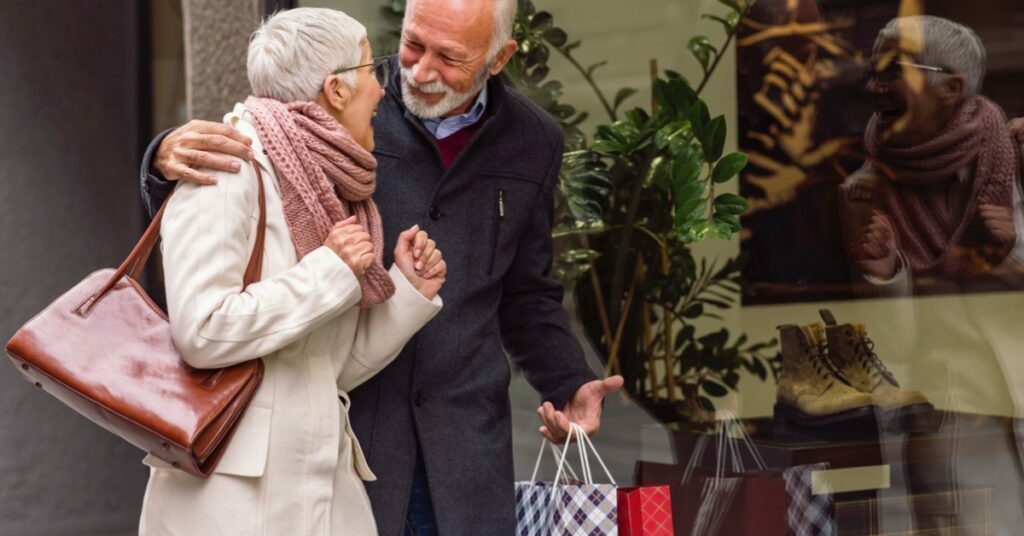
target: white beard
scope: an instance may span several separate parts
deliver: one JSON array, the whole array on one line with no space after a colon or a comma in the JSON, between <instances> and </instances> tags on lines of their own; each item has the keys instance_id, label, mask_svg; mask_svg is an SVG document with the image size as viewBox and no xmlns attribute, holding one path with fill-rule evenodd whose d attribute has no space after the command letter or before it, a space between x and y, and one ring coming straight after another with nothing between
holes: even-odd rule
<instances>
[{"instance_id":1,"label":"white beard","mask_svg":"<svg viewBox=\"0 0 1024 536\"><path fill-rule=\"evenodd\" d=\"M414 68L400 67L403 103L412 114L422 119L435 119L449 113L472 98L484 88L489 77L490 64L488 64L480 71L472 87L464 92L456 92L440 79L426 84L418 84L413 80ZM435 104L430 104L414 94L413 89L432 94L443 93L444 97Z\"/></svg>"}]
</instances>

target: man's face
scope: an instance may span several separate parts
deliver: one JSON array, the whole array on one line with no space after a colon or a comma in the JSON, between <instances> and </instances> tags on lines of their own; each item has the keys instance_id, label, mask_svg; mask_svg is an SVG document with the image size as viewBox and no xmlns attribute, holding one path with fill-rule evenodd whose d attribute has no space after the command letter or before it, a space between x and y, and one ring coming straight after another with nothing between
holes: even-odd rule
<instances>
[{"instance_id":1,"label":"man's face","mask_svg":"<svg viewBox=\"0 0 1024 536\"><path fill-rule=\"evenodd\" d=\"M958 100L951 100L941 89L947 75L942 75L943 81L938 85L929 84L927 70L912 65L921 63L916 54L907 49L920 49L900 42L886 42L877 47L870 61L877 74L867 83L866 90L871 97L883 133L882 140L889 145L899 147L913 146L929 140L937 136L955 111Z\"/></svg>"},{"instance_id":2,"label":"man's face","mask_svg":"<svg viewBox=\"0 0 1024 536\"><path fill-rule=\"evenodd\" d=\"M417 0L411 7L403 25L399 56L403 89L403 100L410 111L422 118L430 118L455 115L468 109L477 93L481 90L492 70L488 55L494 28L494 3L475 0Z\"/></svg>"}]
</instances>

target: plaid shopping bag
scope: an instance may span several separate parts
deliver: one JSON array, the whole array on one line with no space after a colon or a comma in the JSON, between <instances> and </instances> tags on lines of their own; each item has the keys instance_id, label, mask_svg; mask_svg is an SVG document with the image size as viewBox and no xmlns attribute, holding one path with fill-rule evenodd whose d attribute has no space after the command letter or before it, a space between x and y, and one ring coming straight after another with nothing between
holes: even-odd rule
<instances>
[{"instance_id":1,"label":"plaid shopping bag","mask_svg":"<svg viewBox=\"0 0 1024 536\"><path fill-rule=\"evenodd\" d=\"M619 488L617 497L618 505L619 536L673 536L673 521L670 486L649 486L647 487Z\"/></svg>"},{"instance_id":2,"label":"plaid shopping bag","mask_svg":"<svg viewBox=\"0 0 1024 536\"><path fill-rule=\"evenodd\" d=\"M516 496L517 536L548 536L550 532L550 526L552 502L550 497L552 490L551 483L537 482L516 482L515 487Z\"/></svg>"},{"instance_id":3,"label":"plaid shopping bag","mask_svg":"<svg viewBox=\"0 0 1024 536\"><path fill-rule=\"evenodd\" d=\"M789 503L787 510L787 517L790 533L796 536L834 536L835 532L833 495L829 493L815 495L812 491L812 476L814 472L828 469L829 465L825 463L819 463L788 468L783 471Z\"/></svg>"},{"instance_id":4,"label":"plaid shopping bag","mask_svg":"<svg viewBox=\"0 0 1024 536\"><path fill-rule=\"evenodd\" d=\"M615 536L617 532L617 490L614 484L587 484L577 482L555 486L548 482L516 482L517 536ZM552 490L557 497L551 501Z\"/></svg>"},{"instance_id":5,"label":"plaid shopping bag","mask_svg":"<svg viewBox=\"0 0 1024 536\"><path fill-rule=\"evenodd\" d=\"M617 486L582 428L572 424L570 438L575 438L580 449L581 473L583 480L562 478L568 474L575 475L565 462L571 442L568 438L561 454L553 449L559 464L555 482L540 482L536 479L544 449L543 443L530 481L516 483L517 536L616 536L618 532L617 509ZM594 483L589 463L588 448L593 451L612 484Z\"/></svg>"}]
</instances>

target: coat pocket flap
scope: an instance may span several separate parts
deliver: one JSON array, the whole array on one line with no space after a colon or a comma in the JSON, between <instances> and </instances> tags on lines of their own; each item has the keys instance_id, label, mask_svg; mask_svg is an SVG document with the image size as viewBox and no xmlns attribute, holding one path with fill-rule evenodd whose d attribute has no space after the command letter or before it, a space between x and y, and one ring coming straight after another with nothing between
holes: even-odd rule
<instances>
[{"instance_id":1,"label":"coat pocket flap","mask_svg":"<svg viewBox=\"0 0 1024 536\"><path fill-rule=\"evenodd\" d=\"M250 477L258 477L264 475L268 453L270 436L272 409L267 407L250 406L239 423L222 458L213 473Z\"/></svg>"}]
</instances>

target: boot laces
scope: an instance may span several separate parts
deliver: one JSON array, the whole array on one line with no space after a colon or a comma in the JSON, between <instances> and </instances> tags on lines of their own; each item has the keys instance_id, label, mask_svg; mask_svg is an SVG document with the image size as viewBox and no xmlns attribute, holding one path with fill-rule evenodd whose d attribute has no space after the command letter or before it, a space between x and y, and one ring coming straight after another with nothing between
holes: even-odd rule
<instances>
[{"instance_id":1,"label":"boot laces","mask_svg":"<svg viewBox=\"0 0 1024 536\"><path fill-rule=\"evenodd\" d=\"M823 340L819 340L816 347L812 348L810 341L804 340L804 347L811 355L811 363L814 367L815 372L823 379L831 381L837 379L848 385L852 385L835 364L828 357L828 346L827 342Z\"/></svg>"},{"instance_id":2,"label":"boot laces","mask_svg":"<svg viewBox=\"0 0 1024 536\"><path fill-rule=\"evenodd\" d=\"M900 387L894 376L882 362L874 351L874 343L867 335L862 335L859 339L858 343L859 355L862 365L876 378L880 377L884 378L894 386Z\"/></svg>"}]
</instances>

